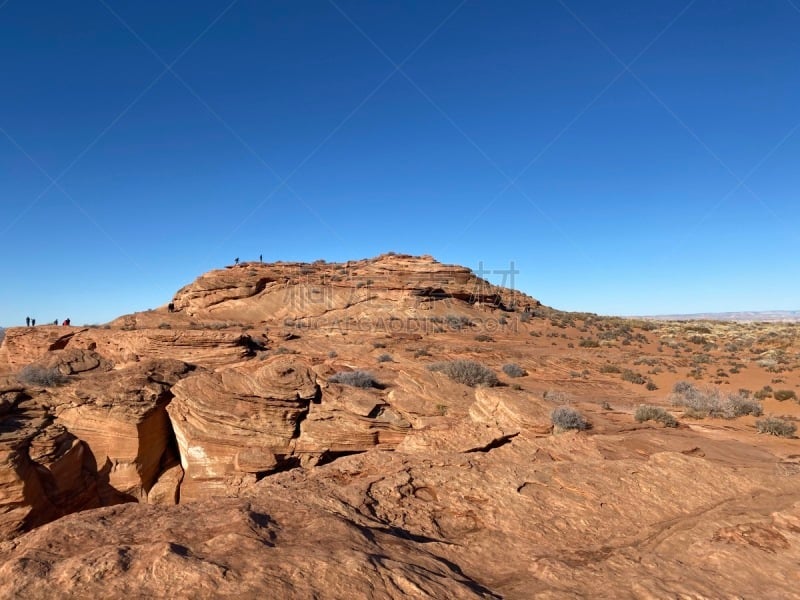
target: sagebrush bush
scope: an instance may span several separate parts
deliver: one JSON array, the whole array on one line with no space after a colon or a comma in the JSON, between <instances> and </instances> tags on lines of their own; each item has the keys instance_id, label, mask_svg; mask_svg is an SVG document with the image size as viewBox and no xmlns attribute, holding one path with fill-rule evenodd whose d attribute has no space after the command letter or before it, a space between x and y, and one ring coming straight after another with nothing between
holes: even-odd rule
<instances>
[{"instance_id":1,"label":"sagebrush bush","mask_svg":"<svg viewBox=\"0 0 800 600\"><path fill-rule=\"evenodd\" d=\"M380 385L370 372L359 370L353 371L345 371L336 373L329 378L329 382L367 389L372 388L380 388Z\"/></svg>"},{"instance_id":2,"label":"sagebrush bush","mask_svg":"<svg viewBox=\"0 0 800 600\"><path fill-rule=\"evenodd\" d=\"M636 384L645 384L647 380L643 375L632 370L628 369L624 369L621 376L623 380Z\"/></svg>"},{"instance_id":3,"label":"sagebrush bush","mask_svg":"<svg viewBox=\"0 0 800 600\"><path fill-rule=\"evenodd\" d=\"M594 339L583 339L579 341L579 346L589 348L598 348L600 345L599 341Z\"/></svg>"},{"instance_id":4,"label":"sagebrush bush","mask_svg":"<svg viewBox=\"0 0 800 600\"><path fill-rule=\"evenodd\" d=\"M678 423L674 416L662 408L649 405L640 405L635 412L634 417L637 422L643 422L652 420L661 423L666 427L677 427Z\"/></svg>"},{"instance_id":5,"label":"sagebrush bush","mask_svg":"<svg viewBox=\"0 0 800 600\"><path fill-rule=\"evenodd\" d=\"M730 394L727 399L723 404L722 409L724 418L734 418L746 415L760 416L764 413L760 402L753 399L746 398L738 394Z\"/></svg>"},{"instance_id":6,"label":"sagebrush bush","mask_svg":"<svg viewBox=\"0 0 800 600\"><path fill-rule=\"evenodd\" d=\"M498 385L499 382L494 372L486 366L476 362L468 360L452 360L454 361L439 362L429 365L428 369L432 371L443 373L453 380L471 387L480 386L484 386L489 387Z\"/></svg>"},{"instance_id":7,"label":"sagebrush bush","mask_svg":"<svg viewBox=\"0 0 800 600\"><path fill-rule=\"evenodd\" d=\"M556 402L565 402L568 398L568 394L562 391L558 390L548 389L543 394L543 398L546 400Z\"/></svg>"},{"instance_id":8,"label":"sagebrush bush","mask_svg":"<svg viewBox=\"0 0 800 600\"><path fill-rule=\"evenodd\" d=\"M675 383L672 390L674 394L686 394L696 390L696 386L692 383L686 380L682 380Z\"/></svg>"},{"instance_id":9,"label":"sagebrush bush","mask_svg":"<svg viewBox=\"0 0 800 600\"><path fill-rule=\"evenodd\" d=\"M484 342L493 342L494 340L491 335L485 334L479 334L474 337L475 341Z\"/></svg>"},{"instance_id":10,"label":"sagebrush bush","mask_svg":"<svg viewBox=\"0 0 800 600\"><path fill-rule=\"evenodd\" d=\"M793 437L797 428L795 424L789 421L775 417L768 417L764 419L758 420L755 422L757 432L782 437Z\"/></svg>"},{"instance_id":11,"label":"sagebrush bush","mask_svg":"<svg viewBox=\"0 0 800 600\"><path fill-rule=\"evenodd\" d=\"M554 426L561 430L583 430L588 429L589 424L583 416L577 411L567 406L559 406L551 412L551 421Z\"/></svg>"},{"instance_id":12,"label":"sagebrush bush","mask_svg":"<svg viewBox=\"0 0 800 600\"><path fill-rule=\"evenodd\" d=\"M671 401L674 406L684 407L692 418L702 418L706 416L729 419L747 415L759 416L764 412L758 399L752 399L741 393L725 393L718 388L712 387L701 389L691 384L678 386L689 382L680 382L672 388L682 390L671 395Z\"/></svg>"},{"instance_id":13,"label":"sagebrush bush","mask_svg":"<svg viewBox=\"0 0 800 600\"><path fill-rule=\"evenodd\" d=\"M772 397L773 393L771 390L767 390L765 385L765 389L758 390L753 394L755 398L760 400L767 399L771 397Z\"/></svg>"},{"instance_id":14,"label":"sagebrush bush","mask_svg":"<svg viewBox=\"0 0 800 600\"><path fill-rule=\"evenodd\" d=\"M795 391L791 390L776 390L773 395L776 400L780 401L784 401L792 399L796 401L797 397Z\"/></svg>"},{"instance_id":15,"label":"sagebrush bush","mask_svg":"<svg viewBox=\"0 0 800 600\"><path fill-rule=\"evenodd\" d=\"M377 361L381 363L384 362L391 362L393 361L393 357L389 354L388 353L384 353L377 357Z\"/></svg>"},{"instance_id":16,"label":"sagebrush bush","mask_svg":"<svg viewBox=\"0 0 800 600\"><path fill-rule=\"evenodd\" d=\"M502 369L504 373L510 377L521 377L526 375L527 373L523 368L516 364L512 363L507 364L503 365Z\"/></svg>"},{"instance_id":17,"label":"sagebrush bush","mask_svg":"<svg viewBox=\"0 0 800 600\"><path fill-rule=\"evenodd\" d=\"M27 385L54 386L65 383L69 379L56 368L47 368L36 365L28 365L21 370L17 377L18 381Z\"/></svg>"}]
</instances>

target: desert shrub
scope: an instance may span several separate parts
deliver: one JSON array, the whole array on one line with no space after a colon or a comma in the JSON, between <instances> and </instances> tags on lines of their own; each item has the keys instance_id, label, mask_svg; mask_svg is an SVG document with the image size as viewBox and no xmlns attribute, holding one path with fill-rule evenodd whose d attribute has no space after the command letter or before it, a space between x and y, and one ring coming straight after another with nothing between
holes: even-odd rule
<instances>
[{"instance_id":1,"label":"desert shrub","mask_svg":"<svg viewBox=\"0 0 800 600\"><path fill-rule=\"evenodd\" d=\"M723 418L734 418L747 415L760 416L763 414L761 403L756 400L743 397L737 394L730 394L723 405Z\"/></svg>"},{"instance_id":2,"label":"desert shrub","mask_svg":"<svg viewBox=\"0 0 800 600\"><path fill-rule=\"evenodd\" d=\"M377 342L373 342L373 348L378 349L386 348L386 344L385 343L376 341Z\"/></svg>"},{"instance_id":3,"label":"desert shrub","mask_svg":"<svg viewBox=\"0 0 800 600\"><path fill-rule=\"evenodd\" d=\"M333 375L329 378L329 382L367 389L372 388L380 388L380 385L370 372L360 370L340 372Z\"/></svg>"},{"instance_id":4,"label":"desert shrub","mask_svg":"<svg viewBox=\"0 0 800 600\"><path fill-rule=\"evenodd\" d=\"M621 376L623 380L636 384L645 384L647 380L644 376L632 370L628 369L624 369Z\"/></svg>"},{"instance_id":5,"label":"desert shrub","mask_svg":"<svg viewBox=\"0 0 800 600\"><path fill-rule=\"evenodd\" d=\"M423 348L419 348L421 349L417 349L414 353L414 357L417 358L425 356L431 356L430 352L427 349Z\"/></svg>"},{"instance_id":6,"label":"desert shrub","mask_svg":"<svg viewBox=\"0 0 800 600\"><path fill-rule=\"evenodd\" d=\"M474 337L475 341L484 342L493 342L494 340L490 335L486 334L479 334Z\"/></svg>"},{"instance_id":7,"label":"desert shrub","mask_svg":"<svg viewBox=\"0 0 800 600\"><path fill-rule=\"evenodd\" d=\"M654 421L662 423L666 427L677 427L678 423L675 417L662 408L649 405L640 405L635 412L634 417L637 422Z\"/></svg>"},{"instance_id":8,"label":"desert shrub","mask_svg":"<svg viewBox=\"0 0 800 600\"><path fill-rule=\"evenodd\" d=\"M685 394L690 393L696 390L696 386L692 383L685 380L682 380L675 383L672 390L674 394Z\"/></svg>"},{"instance_id":9,"label":"desert shrub","mask_svg":"<svg viewBox=\"0 0 800 600\"><path fill-rule=\"evenodd\" d=\"M526 375L528 373L518 365L513 363L510 363L503 365L502 369L504 373L510 377L521 377Z\"/></svg>"},{"instance_id":10,"label":"desert shrub","mask_svg":"<svg viewBox=\"0 0 800 600\"><path fill-rule=\"evenodd\" d=\"M702 418L706 416L729 419L751 414L758 417L764 412L758 398L752 399L741 393L726 393L715 387L700 389L693 385L683 386L676 385L673 389L681 389L683 392L673 392L671 399L674 406L685 407L692 418Z\"/></svg>"},{"instance_id":11,"label":"desert shrub","mask_svg":"<svg viewBox=\"0 0 800 600\"><path fill-rule=\"evenodd\" d=\"M498 323L501 325L506 325L508 322L506 317L501 315L498 320Z\"/></svg>"},{"instance_id":12,"label":"desert shrub","mask_svg":"<svg viewBox=\"0 0 800 600\"><path fill-rule=\"evenodd\" d=\"M793 437L797 429L795 424L786 420L775 417L768 417L764 419L757 420L755 424L757 432L782 437Z\"/></svg>"},{"instance_id":13,"label":"desert shrub","mask_svg":"<svg viewBox=\"0 0 800 600\"><path fill-rule=\"evenodd\" d=\"M390 354L384 353L377 357L377 361L380 363L387 362L392 362L393 358Z\"/></svg>"},{"instance_id":14,"label":"desert shrub","mask_svg":"<svg viewBox=\"0 0 800 600\"><path fill-rule=\"evenodd\" d=\"M754 394L754 397L759 400L766 399L772 397L773 393L770 386L764 386L761 390L757 390Z\"/></svg>"},{"instance_id":15,"label":"desert shrub","mask_svg":"<svg viewBox=\"0 0 800 600\"><path fill-rule=\"evenodd\" d=\"M48 387L63 384L69 379L56 368L47 368L36 365L28 365L21 370L17 377L18 381L27 385L36 385Z\"/></svg>"},{"instance_id":16,"label":"desert shrub","mask_svg":"<svg viewBox=\"0 0 800 600\"><path fill-rule=\"evenodd\" d=\"M776 390L774 393L774 398L779 401L784 401L792 399L792 400L796 400L797 398L795 391L791 390Z\"/></svg>"},{"instance_id":17,"label":"desert shrub","mask_svg":"<svg viewBox=\"0 0 800 600\"><path fill-rule=\"evenodd\" d=\"M543 394L543 398L546 400L556 402L566 402L568 398L568 394L562 391L558 390L548 389Z\"/></svg>"},{"instance_id":18,"label":"desert shrub","mask_svg":"<svg viewBox=\"0 0 800 600\"><path fill-rule=\"evenodd\" d=\"M471 387L480 386L496 386L499 382L494 372L484 365L473 361L460 359L451 361L434 363L428 366L429 370L443 373L453 380Z\"/></svg>"},{"instance_id":19,"label":"desert shrub","mask_svg":"<svg viewBox=\"0 0 800 600\"><path fill-rule=\"evenodd\" d=\"M521 313L519 318L521 323L528 323L533 317L533 313L528 311L526 311Z\"/></svg>"},{"instance_id":20,"label":"desert shrub","mask_svg":"<svg viewBox=\"0 0 800 600\"><path fill-rule=\"evenodd\" d=\"M335 358L339 355L338 354L336 351L332 350L328 352L328 357L331 358Z\"/></svg>"},{"instance_id":21,"label":"desert shrub","mask_svg":"<svg viewBox=\"0 0 800 600\"><path fill-rule=\"evenodd\" d=\"M581 339L579 343L579 346L589 348L598 348L600 345L599 341L594 339Z\"/></svg>"},{"instance_id":22,"label":"desert shrub","mask_svg":"<svg viewBox=\"0 0 800 600\"><path fill-rule=\"evenodd\" d=\"M634 361L634 365L644 365L652 367L656 366L660 363L660 359L653 357L642 357Z\"/></svg>"},{"instance_id":23,"label":"desert shrub","mask_svg":"<svg viewBox=\"0 0 800 600\"><path fill-rule=\"evenodd\" d=\"M600 373L610 373L617 374L622 372L622 370L619 366L611 364L604 364L599 368Z\"/></svg>"},{"instance_id":24,"label":"desert shrub","mask_svg":"<svg viewBox=\"0 0 800 600\"><path fill-rule=\"evenodd\" d=\"M685 327L686 331L705 334L709 334L712 333L711 329L704 325L694 324L690 324Z\"/></svg>"},{"instance_id":25,"label":"desert shrub","mask_svg":"<svg viewBox=\"0 0 800 600\"><path fill-rule=\"evenodd\" d=\"M588 429L589 424L579 412L567 406L559 406L551 412L551 421L554 426L561 430L583 430Z\"/></svg>"},{"instance_id":26,"label":"desert shrub","mask_svg":"<svg viewBox=\"0 0 800 600\"><path fill-rule=\"evenodd\" d=\"M452 329L456 330L460 330L466 327L472 326L472 320L466 316L462 316L450 314L445 317L445 324Z\"/></svg>"},{"instance_id":27,"label":"desert shrub","mask_svg":"<svg viewBox=\"0 0 800 600\"><path fill-rule=\"evenodd\" d=\"M649 391L654 391L658 389L658 386L652 381L648 381L646 385L646 389Z\"/></svg>"}]
</instances>

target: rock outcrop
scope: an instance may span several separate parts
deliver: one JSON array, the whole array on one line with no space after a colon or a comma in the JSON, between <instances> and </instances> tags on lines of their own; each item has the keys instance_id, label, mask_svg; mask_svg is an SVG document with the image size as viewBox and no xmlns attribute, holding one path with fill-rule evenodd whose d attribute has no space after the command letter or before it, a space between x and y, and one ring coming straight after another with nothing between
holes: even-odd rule
<instances>
[{"instance_id":1,"label":"rock outcrop","mask_svg":"<svg viewBox=\"0 0 800 600\"><path fill-rule=\"evenodd\" d=\"M758 412L781 418L788 432L800 414L793 388L800 386L800 339L792 326L735 326L641 322L556 311L519 292L492 285L465 267L441 264L428 257L388 255L349 263L247 263L207 273L177 292L170 305L121 317L105 326L8 328L0 348L0 595L13 598L86 597L479 598L625 598L796 597L800 545L800 464L796 438L758 435ZM753 413L725 419L677 405L668 391L686 372L736 396ZM581 413L587 427L573 431L554 426L552 411L560 406ZM668 411L678 421L635 419L642 403ZM487 388L467 372L442 368L456 358L464 368L491 372Z\"/></svg>"},{"instance_id":2,"label":"rock outcrop","mask_svg":"<svg viewBox=\"0 0 800 600\"><path fill-rule=\"evenodd\" d=\"M3 410L3 429L0 436L0 468L4 474L0 487L0 537L7 537L70 513L95 507L133 501L144 501L161 474L178 464L177 448L165 408L171 399L170 386L192 370L186 363L172 360L148 360L120 370L85 374L108 362L101 357L59 350L41 364L83 374L51 388L28 387L8 379L0 388Z\"/></svg>"}]
</instances>

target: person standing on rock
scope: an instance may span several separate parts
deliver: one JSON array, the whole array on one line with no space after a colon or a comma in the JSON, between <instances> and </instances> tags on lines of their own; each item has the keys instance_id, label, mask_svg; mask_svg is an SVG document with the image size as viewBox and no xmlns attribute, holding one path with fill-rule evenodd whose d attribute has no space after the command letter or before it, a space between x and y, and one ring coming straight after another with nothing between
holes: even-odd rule
<instances>
[{"instance_id":1,"label":"person standing on rock","mask_svg":"<svg viewBox=\"0 0 800 600\"><path fill-rule=\"evenodd\" d=\"M238 265L239 263L239 257L236 257L235 260L235 265Z\"/></svg>"},{"instance_id":2,"label":"person standing on rock","mask_svg":"<svg viewBox=\"0 0 800 600\"><path fill-rule=\"evenodd\" d=\"M31 321L30 317L27 317L26 315L26 326L30 327L30 321Z\"/></svg>"},{"instance_id":3,"label":"person standing on rock","mask_svg":"<svg viewBox=\"0 0 800 600\"><path fill-rule=\"evenodd\" d=\"M34 318L32 318L31 321L31 326L34 327L35 327L36 322Z\"/></svg>"}]
</instances>

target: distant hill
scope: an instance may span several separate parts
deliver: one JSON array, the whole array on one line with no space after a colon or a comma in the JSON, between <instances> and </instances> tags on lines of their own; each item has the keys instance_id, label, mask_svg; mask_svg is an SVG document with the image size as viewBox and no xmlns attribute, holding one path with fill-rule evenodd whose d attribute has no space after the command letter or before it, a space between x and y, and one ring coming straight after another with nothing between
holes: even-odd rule
<instances>
[{"instance_id":1,"label":"distant hill","mask_svg":"<svg viewBox=\"0 0 800 600\"><path fill-rule=\"evenodd\" d=\"M676 315L662 315L645 317L647 318L667 320L709 320L743 322L800 322L800 310L788 311L779 311L752 311L709 313L700 313Z\"/></svg>"}]
</instances>

